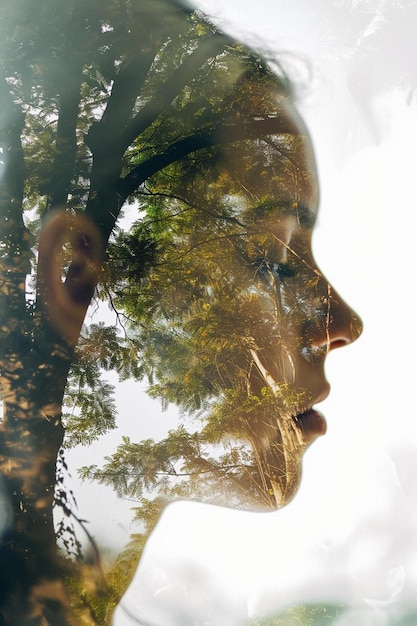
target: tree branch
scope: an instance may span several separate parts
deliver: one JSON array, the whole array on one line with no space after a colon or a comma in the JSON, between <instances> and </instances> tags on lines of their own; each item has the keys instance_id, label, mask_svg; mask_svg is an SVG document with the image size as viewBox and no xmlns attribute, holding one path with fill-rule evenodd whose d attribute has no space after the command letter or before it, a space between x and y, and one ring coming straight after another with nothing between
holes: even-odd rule
<instances>
[{"instance_id":1,"label":"tree branch","mask_svg":"<svg viewBox=\"0 0 417 626\"><path fill-rule=\"evenodd\" d=\"M245 140L256 139L275 134L298 134L299 132L295 124L289 116L284 114L269 118L255 119L250 122L244 122L233 125L221 124L201 130L170 145L164 152L153 156L138 165L120 181L119 190L119 196L124 201L131 195L151 176L162 169L196 151L209 148L218 145L223 145Z\"/></svg>"},{"instance_id":2,"label":"tree branch","mask_svg":"<svg viewBox=\"0 0 417 626\"><path fill-rule=\"evenodd\" d=\"M109 98L101 120L92 124L85 140L86 145L90 148L94 156L101 154L111 154L113 161L115 149L121 157L127 146L122 148L123 143L121 140L122 134L127 125L132 113L133 108L155 57L156 51L149 40L148 47L127 56L120 67L112 87L111 94Z\"/></svg>"},{"instance_id":3,"label":"tree branch","mask_svg":"<svg viewBox=\"0 0 417 626\"><path fill-rule=\"evenodd\" d=\"M128 124L122 138L123 143L126 149L144 130L150 126L190 81L195 77L196 73L208 59L216 56L224 50L225 46L231 44L231 40L222 35L215 34L204 38L200 41L198 48L188 55L179 68L164 82L163 87L140 111Z\"/></svg>"},{"instance_id":4,"label":"tree branch","mask_svg":"<svg viewBox=\"0 0 417 626\"><path fill-rule=\"evenodd\" d=\"M55 143L55 156L51 171L51 177L47 205L48 210L55 206L62 206L66 204L74 171L77 149L77 140L76 133L81 95L82 73L82 67L79 60L74 60L75 66L71 67L70 73L63 78L59 102L58 120Z\"/></svg>"}]
</instances>

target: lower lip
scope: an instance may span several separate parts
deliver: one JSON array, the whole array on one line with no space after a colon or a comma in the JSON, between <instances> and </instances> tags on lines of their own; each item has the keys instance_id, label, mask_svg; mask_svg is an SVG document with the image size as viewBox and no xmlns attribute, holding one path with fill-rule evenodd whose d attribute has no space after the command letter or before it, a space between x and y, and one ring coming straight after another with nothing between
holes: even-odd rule
<instances>
[{"instance_id":1,"label":"lower lip","mask_svg":"<svg viewBox=\"0 0 417 626\"><path fill-rule=\"evenodd\" d=\"M306 441L306 443L310 443L319 436L325 435L327 428L326 420L323 415L319 412L313 409L311 409L301 414L296 416L295 421L302 431Z\"/></svg>"}]
</instances>

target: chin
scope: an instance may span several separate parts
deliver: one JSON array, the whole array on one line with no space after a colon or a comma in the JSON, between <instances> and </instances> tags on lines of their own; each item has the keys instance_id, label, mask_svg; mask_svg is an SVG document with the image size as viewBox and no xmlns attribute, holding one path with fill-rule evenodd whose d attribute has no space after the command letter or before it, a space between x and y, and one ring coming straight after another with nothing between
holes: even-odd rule
<instances>
[{"instance_id":1,"label":"chin","mask_svg":"<svg viewBox=\"0 0 417 626\"><path fill-rule=\"evenodd\" d=\"M317 438L326 433L326 424L322 415L313 409L309 409L292 418L278 418L274 437L263 440L257 449L259 461L259 468L265 481L269 483L273 496L274 504L273 508L281 508L290 502L298 491L302 475L302 463L304 452Z\"/></svg>"},{"instance_id":2,"label":"chin","mask_svg":"<svg viewBox=\"0 0 417 626\"><path fill-rule=\"evenodd\" d=\"M294 435L294 428L291 424L287 424L285 429L281 428L281 436L284 441L279 444L275 442L269 446L269 450L264 452L265 470L268 474L274 498L274 508L278 509L283 507L291 501L297 492L301 481L302 473L302 458L307 445L300 443L298 437Z\"/></svg>"}]
</instances>

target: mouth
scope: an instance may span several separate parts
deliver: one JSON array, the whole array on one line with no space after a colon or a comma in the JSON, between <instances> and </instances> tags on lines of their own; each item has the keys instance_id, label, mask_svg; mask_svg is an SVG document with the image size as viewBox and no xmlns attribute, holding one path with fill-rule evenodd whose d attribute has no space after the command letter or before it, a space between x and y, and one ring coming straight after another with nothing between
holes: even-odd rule
<instances>
[{"instance_id":1,"label":"mouth","mask_svg":"<svg viewBox=\"0 0 417 626\"><path fill-rule=\"evenodd\" d=\"M292 417L293 422L302 436L303 442L306 447L310 445L314 440L321 436L325 435L327 428L327 424L324 415L313 406L323 401L329 396L330 388L328 382L319 395L314 398L311 405L304 408Z\"/></svg>"},{"instance_id":2,"label":"mouth","mask_svg":"<svg viewBox=\"0 0 417 626\"><path fill-rule=\"evenodd\" d=\"M292 418L299 430L301 431L305 445L310 445L316 438L325 434L327 429L327 423L322 413L313 408L310 408Z\"/></svg>"}]
</instances>

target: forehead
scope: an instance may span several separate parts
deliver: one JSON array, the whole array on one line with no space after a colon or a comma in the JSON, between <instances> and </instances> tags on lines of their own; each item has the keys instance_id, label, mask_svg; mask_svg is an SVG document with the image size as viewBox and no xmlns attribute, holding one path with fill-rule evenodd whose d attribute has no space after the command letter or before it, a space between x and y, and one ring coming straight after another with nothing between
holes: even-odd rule
<instances>
[{"instance_id":1,"label":"forehead","mask_svg":"<svg viewBox=\"0 0 417 626\"><path fill-rule=\"evenodd\" d=\"M305 129L301 126L302 134L285 133L276 135L271 135L238 145L227 151L225 157L223 177L229 177L229 194L225 194L227 203L233 205L240 219L247 224L263 223L293 220L302 228L312 228L317 218L319 199L319 186L314 155L310 139Z\"/></svg>"}]
</instances>

